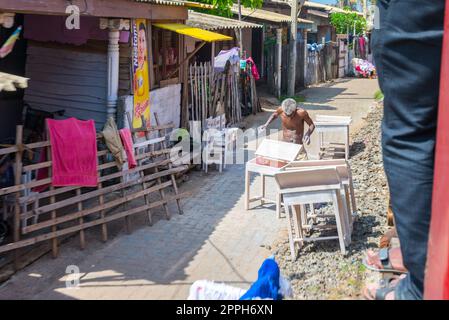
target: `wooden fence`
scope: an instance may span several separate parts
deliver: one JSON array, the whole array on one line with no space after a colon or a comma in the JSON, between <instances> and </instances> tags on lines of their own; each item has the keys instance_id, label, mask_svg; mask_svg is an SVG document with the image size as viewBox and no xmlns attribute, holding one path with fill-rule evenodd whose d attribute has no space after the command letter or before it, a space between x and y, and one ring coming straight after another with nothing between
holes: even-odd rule
<instances>
[{"instance_id":1,"label":"wooden fence","mask_svg":"<svg viewBox=\"0 0 449 320\"><path fill-rule=\"evenodd\" d=\"M152 224L151 210L164 205L168 219L170 215L166 203L188 196L188 193L179 193L176 186L175 174L185 170L186 166L172 167L169 155L171 151L165 144L165 136L161 135L162 131L174 127L170 124L154 127L145 131L148 139L134 144L138 166L129 170L120 170L108 149L102 146L102 136L98 136L99 142L97 169L99 178L97 187L92 188L76 187L51 187L52 160L50 140L22 145L23 127L17 125L15 145L0 150L0 156L13 158L15 185L0 189L0 198L3 204L3 210L8 211L12 219L12 237L7 239L7 243L0 246L0 253L18 249L45 241L51 241L54 258L58 253L58 238L71 234L78 233L81 247L85 247L84 230L96 226L100 226L102 240L106 241L108 237L107 223L119 219L124 219L126 230L130 231L130 216L139 213L146 212L148 216L148 224ZM39 151L46 152L48 161L37 163L26 163L26 154ZM24 182L22 176L34 172L37 178L37 170L48 170L48 178L34 179ZM32 188L49 185L48 190L39 193L31 192ZM164 192L168 188L175 188L174 195L166 196ZM158 132L158 137L149 139L148 131ZM151 200L150 195L156 195Z\"/></svg>"},{"instance_id":2,"label":"wooden fence","mask_svg":"<svg viewBox=\"0 0 449 320\"><path fill-rule=\"evenodd\" d=\"M338 47L331 43L327 43L321 51L312 51L307 53L306 66L306 70L305 85L307 86L324 82L334 79L338 78Z\"/></svg>"},{"instance_id":3,"label":"wooden fence","mask_svg":"<svg viewBox=\"0 0 449 320\"><path fill-rule=\"evenodd\" d=\"M227 67L224 72L220 73L214 71L210 62L191 65L189 71L190 97L190 120L200 121L204 127L206 118L217 116L226 113L227 124L234 124L242 121L241 101L241 97L239 81L239 71L231 67Z\"/></svg>"}]
</instances>

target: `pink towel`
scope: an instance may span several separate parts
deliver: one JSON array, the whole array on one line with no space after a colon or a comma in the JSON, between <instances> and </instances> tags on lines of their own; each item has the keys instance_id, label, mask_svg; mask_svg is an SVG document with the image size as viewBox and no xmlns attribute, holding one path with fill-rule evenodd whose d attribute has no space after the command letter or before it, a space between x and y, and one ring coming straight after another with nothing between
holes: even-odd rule
<instances>
[{"instance_id":1,"label":"pink towel","mask_svg":"<svg viewBox=\"0 0 449 320\"><path fill-rule=\"evenodd\" d=\"M137 166L137 163L135 159L134 153L134 149L131 134L130 129L126 128L119 130L120 136L127 156L129 169L131 169Z\"/></svg>"},{"instance_id":2,"label":"pink towel","mask_svg":"<svg viewBox=\"0 0 449 320\"><path fill-rule=\"evenodd\" d=\"M98 185L97 166L97 147L95 126L93 120L83 121L74 118L70 118L65 120L59 120L47 119L47 124L49 129L50 137L53 173L52 176L52 186L77 186L94 187Z\"/></svg>"}]
</instances>

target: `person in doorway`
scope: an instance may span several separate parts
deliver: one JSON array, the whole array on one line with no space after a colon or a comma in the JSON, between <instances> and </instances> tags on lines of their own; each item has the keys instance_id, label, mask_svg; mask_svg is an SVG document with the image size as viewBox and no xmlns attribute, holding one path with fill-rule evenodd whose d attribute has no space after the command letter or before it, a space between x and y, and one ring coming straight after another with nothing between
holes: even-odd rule
<instances>
[{"instance_id":1,"label":"person in doorway","mask_svg":"<svg viewBox=\"0 0 449 320\"><path fill-rule=\"evenodd\" d=\"M401 1L379 0L377 4L379 16L379 25L374 28L372 39L373 51L381 90L384 94L384 117L382 123L382 143L384 167L390 189L391 202L404 265L408 272L405 277L385 285L380 284L371 286L365 295L369 298L380 300L419 300L423 298L425 270L431 211L431 205L434 169L434 158L441 59L445 5L446 0L409 0ZM379 259L388 258L379 253Z\"/></svg>"},{"instance_id":2,"label":"person in doorway","mask_svg":"<svg viewBox=\"0 0 449 320\"><path fill-rule=\"evenodd\" d=\"M297 103L294 99L288 98L283 101L281 105L270 117L265 124L258 128L261 131L265 130L269 124L273 122L275 119L280 118L282 125L282 141L298 144L310 144L310 138L315 128L313 121L306 110L297 107ZM304 135L304 122L309 126L308 130ZM307 159L307 153L302 154L302 160Z\"/></svg>"}]
</instances>

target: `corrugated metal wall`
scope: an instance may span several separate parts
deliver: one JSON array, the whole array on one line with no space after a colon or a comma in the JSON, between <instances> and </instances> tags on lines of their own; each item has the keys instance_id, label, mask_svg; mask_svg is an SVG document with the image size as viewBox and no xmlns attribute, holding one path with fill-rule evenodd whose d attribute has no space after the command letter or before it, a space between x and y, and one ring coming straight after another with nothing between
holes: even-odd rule
<instances>
[{"instance_id":1,"label":"corrugated metal wall","mask_svg":"<svg viewBox=\"0 0 449 320\"><path fill-rule=\"evenodd\" d=\"M63 109L65 110L65 117L74 117L85 120L90 119L95 120L97 129L101 129L106 121L107 113L107 42L93 42L80 46L44 43L29 41L27 53L26 77L30 78L29 88L25 90L24 100L34 108L52 112Z\"/></svg>"}]
</instances>

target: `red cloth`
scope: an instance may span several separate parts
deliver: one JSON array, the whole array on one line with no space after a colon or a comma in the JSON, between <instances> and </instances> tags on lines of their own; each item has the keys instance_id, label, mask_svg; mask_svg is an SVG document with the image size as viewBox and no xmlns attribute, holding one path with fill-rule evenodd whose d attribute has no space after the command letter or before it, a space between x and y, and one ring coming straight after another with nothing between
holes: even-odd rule
<instances>
[{"instance_id":1,"label":"red cloth","mask_svg":"<svg viewBox=\"0 0 449 320\"><path fill-rule=\"evenodd\" d=\"M428 248L427 265L424 295L425 299L437 300L444 299L449 299L449 200L447 187L449 183L449 77L449 0L446 1L445 15L443 49L442 59L439 104L436 145L434 179L432 201L432 209Z\"/></svg>"},{"instance_id":2,"label":"red cloth","mask_svg":"<svg viewBox=\"0 0 449 320\"><path fill-rule=\"evenodd\" d=\"M65 120L59 120L47 119L47 124L49 129L50 137L53 173L52 176L52 186L77 186L94 187L98 185L97 166L97 147L95 125L93 120L83 121L74 118L70 118Z\"/></svg>"},{"instance_id":3,"label":"red cloth","mask_svg":"<svg viewBox=\"0 0 449 320\"><path fill-rule=\"evenodd\" d=\"M251 57L249 57L246 61L251 63L251 71L253 76L255 80L259 80L260 78L260 76L256 65Z\"/></svg>"},{"instance_id":4,"label":"red cloth","mask_svg":"<svg viewBox=\"0 0 449 320\"><path fill-rule=\"evenodd\" d=\"M130 130L128 128L124 128L124 129L119 130L120 136L127 156L129 169L131 169L137 166L137 163L135 159L134 153L134 149Z\"/></svg>"}]
</instances>

